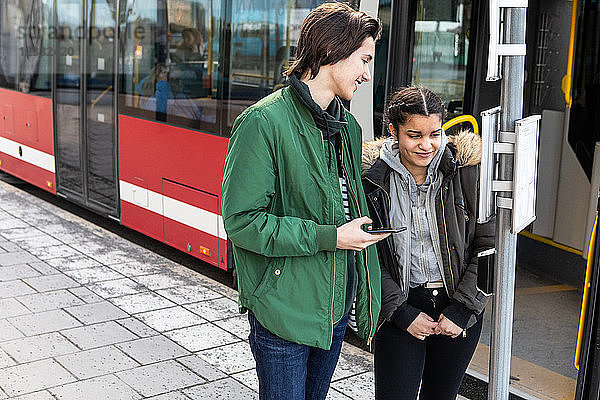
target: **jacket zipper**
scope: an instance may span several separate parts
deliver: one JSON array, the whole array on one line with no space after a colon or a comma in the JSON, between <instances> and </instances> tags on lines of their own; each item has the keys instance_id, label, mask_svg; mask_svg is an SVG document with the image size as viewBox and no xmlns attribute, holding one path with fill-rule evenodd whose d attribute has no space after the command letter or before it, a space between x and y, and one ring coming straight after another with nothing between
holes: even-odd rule
<instances>
[{"instance_id":1,"label":"jacket zipper","mask_svg":"<svg viewBox=\"0 0 600 400\"><path fill-rule=\"evenodd\" d=\"M444 200L444 188L442 188L442 192L440 197L442 205L442 212L444 225L445 241L448 257L449 268L452 282L453 293L456 290L454 280L451 257L450 251L448 246L449 240L448 242L448 237L446 225L445 209ZM448 295L450 296L449 292Z\"/></svg>"},{"instance_id":2,"label":"jacket zipper","mask_svg":"<svg viewBox=\"0 0 600 400\"><path fill-rule=\"evenodd\" d=\"M419 208L420 202L420 190L421 189L417 188L417 220L419 228L420 243L421 253L421 260L422 268L424 272L427 282L431 281L430 280L429 272L427 266L426 268L426 263L423 239L422 225L421 225Z\"/></svg>"},{"instance_id":3,"label":"jacket zipper","mask_svg":"<svg viewBox=\"0 0 600 400\"><path fill-rule=\"evenodd\" d=\"M332 333L330 339L330 348L333 340L333 331L335 322L334 319L334 307L335 293L336 271L336 261L335 250L332 258L333 260L333 277L332 288L331 292L332 294L330 310L330 317L331 321ZM331 206L332 224L335 226L334 202L332 197ZM321 138L323 150L325 151L325 142L321 133ZM327 152L331 151L331 147L328 141ZM329 168L327 175L330 179L330 173ZM326 155L329 156L329 154Z\"/></svg>"},{"instance_id":4,"label":"jacket zipper","mask_svg":"<svg viewBox=\"0 0 600 400\"><path fill-rule=\"evenodd\" d=\"M367 343L367 344L371 350L371 342L373 337L372 333L373 329L372 300L372 290L370 281L370 277L368 265L368 259L367 248L364 249L365 253L364 256L367 281L369 292L369 324L370 322ZM344 144L342 139L341 144L341 156L342 160L341 165L343 172L346 178L346 183L348 188L351 193L357 207L360 217L362 214L358 201L350 183L349 177L344 164Z\"/></svg>"}]
</instances>

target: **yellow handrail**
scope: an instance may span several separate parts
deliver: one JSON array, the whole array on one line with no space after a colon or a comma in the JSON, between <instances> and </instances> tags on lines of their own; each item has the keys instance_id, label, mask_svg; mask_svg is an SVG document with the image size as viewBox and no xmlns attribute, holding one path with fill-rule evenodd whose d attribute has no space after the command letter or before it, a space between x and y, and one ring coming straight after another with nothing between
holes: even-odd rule
<instances>
[{"instance_id":1,"label":"yellow handrail","mask_svg":"<svg viewBox=\"0 0 600 400\"><path fill-rule=\"evenodd\" d=\"M565 76L563 77L561 87L565 97L566 107L570 110L572 103L571 89L572 83L572 71L574 51L575 38L576 30L577 14L578 0L573 0L572 7L571 23L568 53L567 67L567 71Z\"/></svg>"},{"instance_id":2,"label":"yellow handrail","mask_svg":"<svg viewBox=\"0 0 600 400\"><path fill-rule=\"evenodd\" d=\"M453 126L462 123L466 122L470 122L473 127L473 129L474 133L479 134L479 128L477 120L471 115L461 115L450 120L443 124L442 129L446 130L450 129Z\"/></svg>"},{"instance_id":3,"label":"yellow handrail","mask_svg":"<svg viewBox=\"0 0 600 400\"><path fill-rule=\"evenodd\" d=\"M594 255L594 247L597 230L598 216L596 218L589 245L588 254L586 273L580 318L576 350L574 360L574 365L579 371L583 334L584 326L588 305L588 300L591 284L591 277Z\"/></svg>"}]
</instances>

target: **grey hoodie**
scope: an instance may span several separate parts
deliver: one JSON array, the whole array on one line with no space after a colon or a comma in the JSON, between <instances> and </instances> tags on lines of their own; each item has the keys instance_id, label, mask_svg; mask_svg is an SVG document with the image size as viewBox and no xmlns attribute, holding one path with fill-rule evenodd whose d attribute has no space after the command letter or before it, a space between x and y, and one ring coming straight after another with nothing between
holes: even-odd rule
<instances>
[{"instance_id":1,"label":"grey hoodie","mask_svg":"<svg viewBox=\"0 0 600 400\"><path fill-rule=\"evenodd\" d=\"M417 185L413 177L401 161L399 147L392 137L383 142L380 152L380 157L392 170L390 178L390 195L391 199L390 224L395 227L410 227L410 229L393 235L394 250L398 262L404 272L403 280L404 290L407 290L406 281L411 288L427 282L443 280L441 252L434 199L441 186L442 174L437 170L447 143L447 137L442 133L440 148L429 165L426 180L422 185Z\"/></svg>"}]
</instances>

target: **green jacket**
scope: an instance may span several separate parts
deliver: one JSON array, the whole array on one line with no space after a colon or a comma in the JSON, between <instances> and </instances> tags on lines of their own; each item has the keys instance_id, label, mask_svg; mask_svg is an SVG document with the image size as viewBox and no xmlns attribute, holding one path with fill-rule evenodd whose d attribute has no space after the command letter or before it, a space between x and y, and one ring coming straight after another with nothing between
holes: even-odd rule
<instances>
[{"instance_id":1,"label":"green jacket","mask_svg":"<svg viewBox=\"0 0 600 400\"><path fill-rule=\"evenodd\" d=\"M285 340L325 349L331 347L333 327L343 316L346 296L347 250L336 250L337 227L346 222L336 166L335 151L329 141L324 141L309 111L289 86L273 93L247 109L235 120L226 158L222 194L222 212L225 229L232 244L238 279L240 313L249 308L265 328ZM359 335L369 341L374 335L380 309L380 273L376 247L372 246L357 253L358 285L356 307ZM347 175L351 218L367 215L368 211L360 176L361 154L361 129L351 114L346 111L348 125L341 130L343 163Z\"/></svg>"}]
</instances>

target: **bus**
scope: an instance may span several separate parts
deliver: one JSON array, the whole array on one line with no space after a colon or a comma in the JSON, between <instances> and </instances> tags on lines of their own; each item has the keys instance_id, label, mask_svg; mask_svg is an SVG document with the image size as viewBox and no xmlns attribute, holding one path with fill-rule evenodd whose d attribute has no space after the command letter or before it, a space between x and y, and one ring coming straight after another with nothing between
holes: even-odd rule
<instances>
[{"instance_id":1,"label":"bus","mask_svg":"<svg viewBox=\"0 0 600 400\"><path fill-rule=\"evenodd\" d=\"M224 160L233 121L246 107L286 84L282 74L292 60L301 24L309 11L325 1L313 0L0 0L0 169L218 267L232 268L220 207ZM542 114L537 219L529 229L531 235L580 254L585 247L591 202L600 171L596 142L600 136L598 105L600 83L599 2L590 0L552 1L531 0L528 12L524 114ZM383 35L377 43L371 81L362 85L349 106L363 127L365 141L386 133L381 120L386 99L395 88L407 85L424 85L442 95L450 117L466 114L475 116L499 104L500 82L485 81L489 32L488 3L469 0L352 0L347 3L382 19Z\"/></svg>"}]
</instances>

